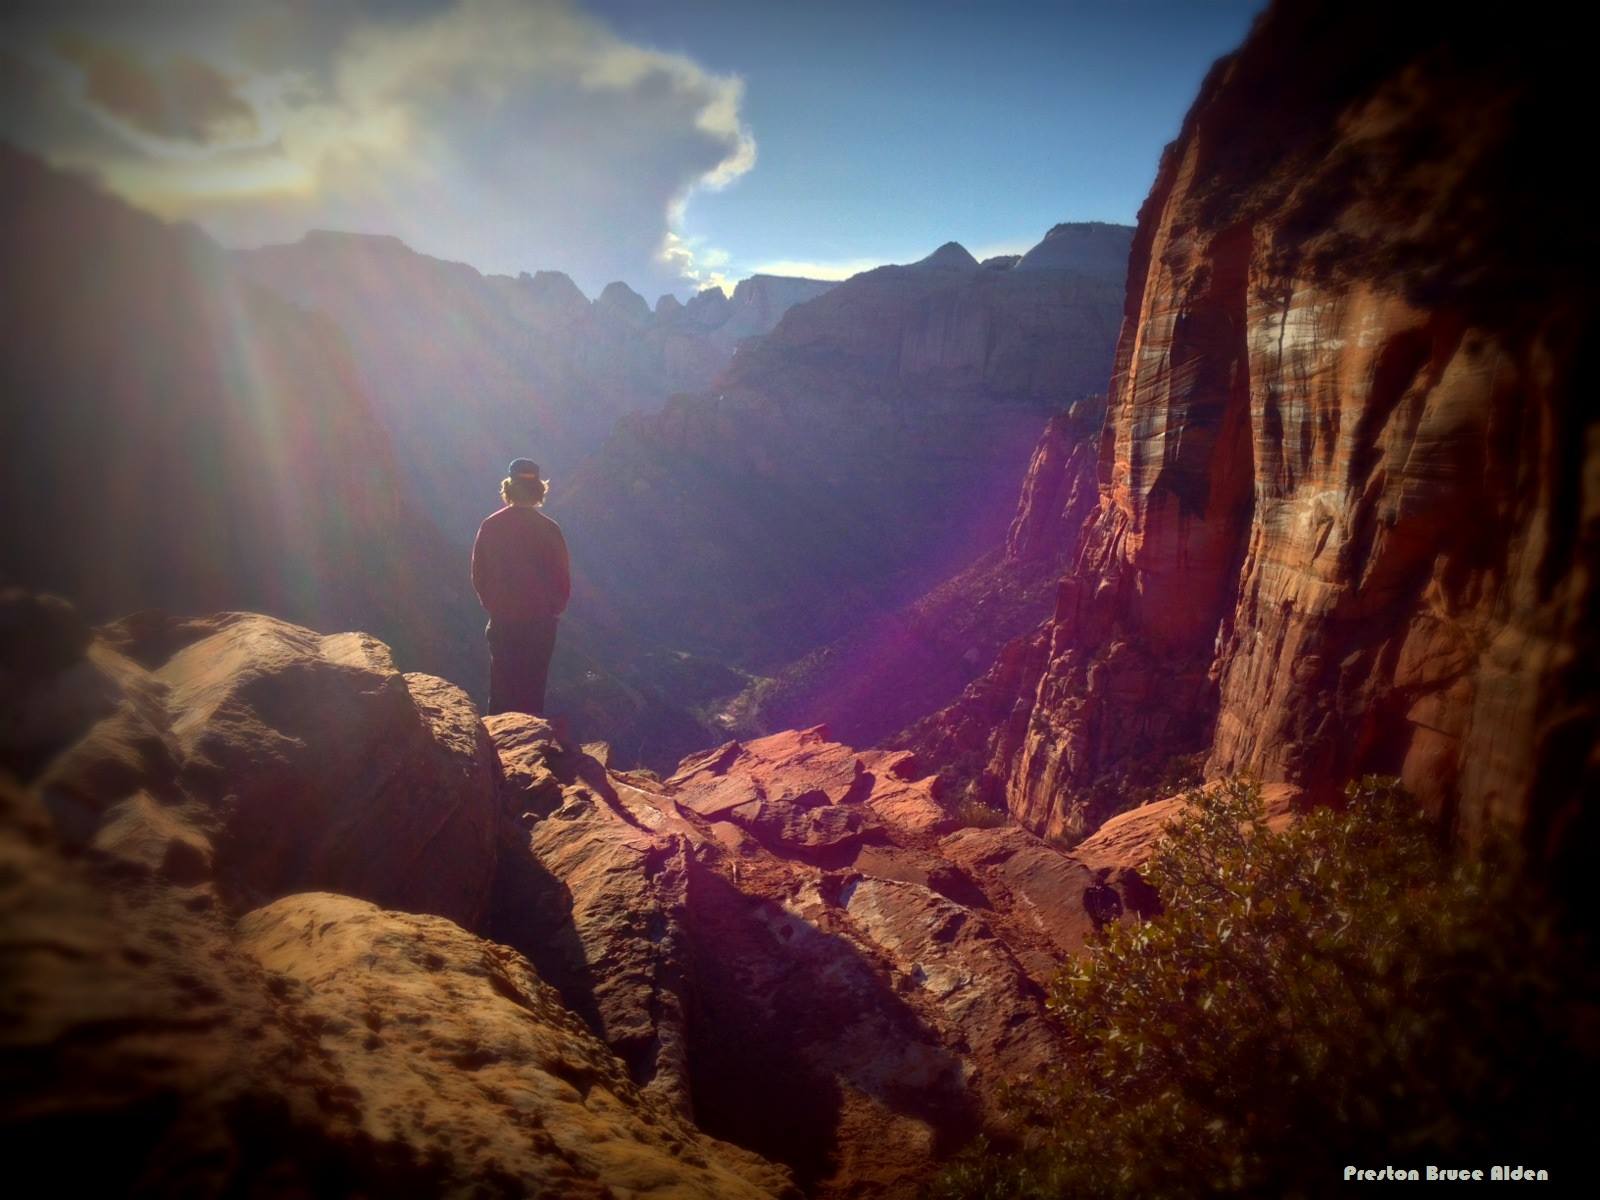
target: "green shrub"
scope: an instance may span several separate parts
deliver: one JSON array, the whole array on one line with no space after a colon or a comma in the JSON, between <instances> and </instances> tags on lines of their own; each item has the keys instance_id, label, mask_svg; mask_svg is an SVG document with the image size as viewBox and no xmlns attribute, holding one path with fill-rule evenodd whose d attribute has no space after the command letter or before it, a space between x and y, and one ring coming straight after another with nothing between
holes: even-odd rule
<instances>
[{"instance_id":1,"label":"green shrub","mask_svg":"<svg viewBox=\"0 0 1600 1200\"><path fill-rule=\"evenodd\" d=\"M1470 861L1452 860L1394 782L1368 779L1350 787L1345 808L1314 811L1281 835L1266 829L1258 787L1242 781L1190 796L1191 812L1162 840L1145 871L1166 909L1155 921L1116 924L1054 984L1050 1005L1070 1048L1059 1069L1013 1089L1018 1144L1002 1151L982 1142L953 1162L931 1190L938 1198L1100 1196L1320 1195L1339 1190L1343 1167L1555 1166L1587 1148L1571 1139L1589 1115L1596 1051L1594 974L1554 926L1547 906L1503 850Z\"/></svg>"},{"instance_id":2,"label":"green shrub","mask_svg":"<svg viewBox=\"0 0 1600 1200\"><path fill-rule=\"evenodd\" d=\"M953 816L965 827L989 828L1001 827L1009 823L1009 812L972 797L967 797L960 800L954 809Z\"/></svg>"}]
</instances>

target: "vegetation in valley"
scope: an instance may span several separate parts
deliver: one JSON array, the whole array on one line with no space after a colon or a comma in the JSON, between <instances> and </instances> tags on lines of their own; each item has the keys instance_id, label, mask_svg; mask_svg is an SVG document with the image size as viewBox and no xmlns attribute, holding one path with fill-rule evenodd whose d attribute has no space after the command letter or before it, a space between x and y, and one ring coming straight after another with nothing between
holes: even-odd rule
<instances>
[{"instance_id":1,"label":"vegetation in valley","mask_svg":"<svg viewBox=\"0 0 1600 1200\"><path fill-rule=\"evenodd\" d=\"M1201 783L1205 756L1204 752L1171 756L1157 767L1131 763L1101 774L1087 785L1074 790L1066 802L1065 845L1069 848L1113 816L1140 806L1185 792Z\"/></svg>"},{"instance_id":2,"label":"vegetation in valley","mask_svg":"<svg viewBox=\"0 0 1600 1200\"><path fill-rule=\"evenodd\" d=\"M992 828L1004 826L1010 822L1009 813L1004 809L986 803L980 799L968 796L961 799L956 804L953 815L963 827Z\"/></svg>"},{"instance_id":3,"label":"vegetation in valley","mask_svg":"<svg viewBox=\"0 0 1600 1200\"><path fill-rule=\"evenodd\" d=\"M1004 1146L981 1140L950 1165L929 1191L938 1200L1095 1196L1316 1195L1338 1188L1344 1166L1483 1167L1500 1164L1553 1168L1576 1153L1599 1044L1594 966L1557 927L1557 913L1509 847L1491 846L1470 859L1446 853L1414 804L1392 781L1368 778L1350 786L1343 807L1309 812L1283 833L1267 829L1259 787L1245 780L1188 795L1189 813L1159 844L1144 873L1163 899L1164 915L1151 921L1116 923L1054 983L1050 1006L1071 1048L1057 1069L1013 1088L1014 1141Z\"/></svg>"}]
</instances>

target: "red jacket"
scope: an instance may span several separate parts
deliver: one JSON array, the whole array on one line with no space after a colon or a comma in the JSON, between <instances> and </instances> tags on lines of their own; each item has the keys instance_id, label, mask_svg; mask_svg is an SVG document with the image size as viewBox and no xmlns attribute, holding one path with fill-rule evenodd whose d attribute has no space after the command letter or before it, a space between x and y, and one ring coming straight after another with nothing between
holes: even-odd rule
<instances>
[{"instance_id":1,"label":"red jacket","mask_svg":"<svg viewBox=\"0 0 1600 1200\"><path fill-rule=\"evenodd\" d=\"M564 610L570 595L570 574L568 550L558 524L531 506L506 506L482 521L472 551L472 581L479 600L493 621L511 623L532 618L557 616Z\"/></svg>"}]
</instances>

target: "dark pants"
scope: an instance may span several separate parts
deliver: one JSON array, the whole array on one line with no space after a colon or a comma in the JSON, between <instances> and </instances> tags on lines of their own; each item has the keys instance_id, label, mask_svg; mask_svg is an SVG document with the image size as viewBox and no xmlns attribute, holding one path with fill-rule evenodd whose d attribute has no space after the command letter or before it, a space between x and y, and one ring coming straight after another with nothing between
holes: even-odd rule
<instances>
[{"instance_id":1,"label":"dark pants","mask_svg":"<svg viewBox=\"0 0 1600 1200\"><path fill-rule=\"evenodd\" d=\"M531 618L513 623L491 620L485 631L490 651L490 683L487 715L505 712L522 712L535 715L544 715L549 666L556 638L558 617Z\"/></svg>"}]
</instances>

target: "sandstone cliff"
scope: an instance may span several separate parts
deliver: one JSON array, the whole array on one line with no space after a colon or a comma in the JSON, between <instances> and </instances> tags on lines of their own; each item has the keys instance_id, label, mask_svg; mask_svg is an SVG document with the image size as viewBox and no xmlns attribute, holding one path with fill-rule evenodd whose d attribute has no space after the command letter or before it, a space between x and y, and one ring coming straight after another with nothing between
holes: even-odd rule
<instances>
[{"instance_id":1,"label":"sandstone cliff","mask_svg":"<svg viewBox=\"0 0 1600 1200\"><path fill-rule=\"evenodd\" d=\"M1163 162L1139 222L1101 452L1099 504L1046 625L1010 647L961 701L910 738L943 764L961 764L1032 829L1075 837L1099 824L1095 781L1200 750L1210 776L1250 770L1324 795L1357 772L1392 772L1469 835L1493 819L1524 825L1532 841L1580 845L1596 780L1596 424L1582 397L1594 308L1582 276L1595 251L1593 224L1578 212L1562 153L1545 143L1572 112L1575 64L1547 25L1463 12L1449 22L1375 5L1282 4L1263 17L1244 48L1215 68Z\"/></svg>"}]
</instances>

